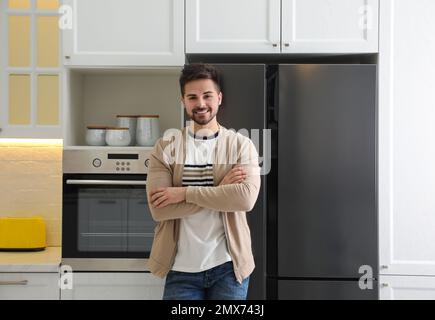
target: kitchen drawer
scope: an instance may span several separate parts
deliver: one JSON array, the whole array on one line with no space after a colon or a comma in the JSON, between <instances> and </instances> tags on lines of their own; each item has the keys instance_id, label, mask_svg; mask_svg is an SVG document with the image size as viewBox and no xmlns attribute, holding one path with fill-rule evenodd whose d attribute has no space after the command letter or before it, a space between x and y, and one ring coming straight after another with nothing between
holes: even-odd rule
<instances>
[{"instance_id":1,"label":"kitchen drawer","mask_svg":"<svg viewBox=\"0 0 435 320\"><path fill-rule=\"evenodd\" d=\"M435 300L435 277L431 276L411 276L407 275L403 276L392 275L390 276L380 275L380 283L379 294L381 300Z\"/></svg>"},{"instance_id":2,"label":"kitchen drawer","mask_svg":"<svg viewBox=\"0 0 435 320\"><path fill-rule=\"evenodd\" d=\"M0 273L0 300L59 300L60 296L60 290L58 285L59 275L58 273Z\"/></svg>"},{"instance_id":3,"label":"kitchen drawer","mask_svg":"<svg viewBox=\"0 0 435 320\"><path fill-rule=\"evenodd\" d=\"M68 285L70 285L71 289L64 288L61 292L61 300L162 300L164 285L164 280L154 276L150 273L146 272L94 272L90 273L84 272L72 273L72 278L68 279L66 277L63 281L67 280Z\"/></svg>"},{"instance_id":4,"label":"kitchen drawer","mask_svg":"<svg viewBox=\"0 0 435 320\"><path fill-rule=\"evenodd\" d=\"M372 289L360 289L358 280L352 281L324 280L278 280L278 299L281 300L378 300L378 285L377 281L373 281L372 285Z\"/></svg>"}]
</instances>

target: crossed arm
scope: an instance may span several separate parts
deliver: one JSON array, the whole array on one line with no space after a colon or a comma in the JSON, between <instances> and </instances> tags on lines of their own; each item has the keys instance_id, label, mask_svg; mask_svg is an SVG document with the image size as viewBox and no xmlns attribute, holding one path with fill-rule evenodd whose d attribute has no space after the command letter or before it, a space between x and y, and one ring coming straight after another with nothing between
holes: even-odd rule
<instances>
[{"instance_id":1,"label":"crossed arm","mask_svg":"<svg viewBox=\"0 0 435 320\"><path fill-rule=\"evenodd\" d=\"M186 194L189 187L167 187L163 188L159 188L150 192L150 203L154 208L158 209L167 207L168 205L180 203L186 201ZM219 186L242 183L246 178L246 172L241 166L237 166L230 170L221 182Z\"/></svg>"},{"instance_id":2,"label":"crossed arm","mask_svg":"<svg viewBox=\"0 0 435 320\"><path fill-rule=\"evenodd\" d=\"M151 213L153 217L156 221L162 221L182 218L191 215L195 214L203 208L207 208L219 211L248 211L252 210L258 195L260 185L259 168L256 160L249 164L245 165L237 165L227 173L218 186L212 187L172 187L172 175L169 169L156 158L152 157L151 159L147 190Z\"/></svg>"}]
</instances>

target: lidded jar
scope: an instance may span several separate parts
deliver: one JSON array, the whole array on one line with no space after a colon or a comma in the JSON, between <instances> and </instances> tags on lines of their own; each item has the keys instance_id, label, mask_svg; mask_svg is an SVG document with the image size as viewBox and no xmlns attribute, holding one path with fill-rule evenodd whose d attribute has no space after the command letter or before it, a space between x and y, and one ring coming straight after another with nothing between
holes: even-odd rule
<instances>
[{"instance_id":1,"label":"lidded jar","mask_svg":"<svg viewBox=\"0 0 435 320\"><path fill-rule=\"evenodd\" d=\"M156 142L160 136L160 132L159 115L142 115L137 117L137 122L136 141L138 145L142 146L153 147Z\"/></svg>"},{"instance_id":2,"label":"lidded jar","mask_svg":"<svg viewBox=\"0 0 435 320\"><path fill-rule=\"evenodd\" d=\"M105 146L106 144L105 138L106 136L106 131L107 127L103 126L87 126L86 139L86 141L87 145L92 146Z\"/></svg>"},{"instance_id":3,"label":"lidded jar","mask_svg":"<svg viewBox=\"0 0 435 320\"><path fill-rule=\"evenodd\" d=\"M131 139L130 135L129 128L123 127L108 127L106 131L106 143L110 146L129 146Z\"/></svg>"},{"instance_id":4,"label":"lidded jar","mask_svg":"<svg viewBox=\"0 0 435 320\"><path fill-rule=\"evenodd\" d=\"M120 127L129 128L131 139L130 145L132 146L136 145L136 136L137 120L138 116L136 115L117 115L117 126Z\"/></svg>"}]
</instances>

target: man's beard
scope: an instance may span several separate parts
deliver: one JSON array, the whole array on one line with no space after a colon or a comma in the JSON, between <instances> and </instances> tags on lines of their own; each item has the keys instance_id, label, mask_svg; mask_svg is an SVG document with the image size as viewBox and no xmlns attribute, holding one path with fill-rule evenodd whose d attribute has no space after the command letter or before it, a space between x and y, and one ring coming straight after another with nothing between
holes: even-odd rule
<instances>
[{"instance_id":1,"label":"man's beard","mask_svg":"<svg viewBox=\"0 0 435 320\"><path fill-rule=\"evenodd\" d=\"M212 121L216 116L217 112L213 114L211 112L209 108L210 115L208 118L204 118L200 115L196 114L196 111L198 110L193 111L191 116L190 117L196 124L201 125L206 125Z\"/></svg>"}]
</instances>

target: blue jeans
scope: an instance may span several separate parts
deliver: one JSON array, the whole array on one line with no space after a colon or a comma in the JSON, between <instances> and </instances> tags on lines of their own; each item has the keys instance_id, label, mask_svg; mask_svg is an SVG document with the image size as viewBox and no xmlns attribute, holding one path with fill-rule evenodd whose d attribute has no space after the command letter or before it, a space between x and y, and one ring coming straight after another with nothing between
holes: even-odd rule
<instances>
[{"instance_id":1,"label":"blue jeans","mask_svg":"<svg viewBox=\"0 0 435 320\"><path fill-rule=\"evenodd\" d=\"M240 283L236 280L233 267L233 263L231 261L202 272L194 273L171 271L167 274L163 298L165 300L246 300L249 283L249 277L245 279Z\"/></svg>"}]
</instances>

